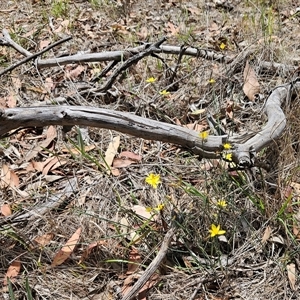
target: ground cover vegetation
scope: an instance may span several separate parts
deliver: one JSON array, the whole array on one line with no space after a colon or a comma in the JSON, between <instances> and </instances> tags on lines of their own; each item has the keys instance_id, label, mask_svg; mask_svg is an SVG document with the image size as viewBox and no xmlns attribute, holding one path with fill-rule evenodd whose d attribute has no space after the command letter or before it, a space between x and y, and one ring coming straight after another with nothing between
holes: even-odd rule
<instances>
[{"instance_id":1,"label":"ground cover vegetation","mask_svg":"<svg viewBox=\"0 0 300 300\"><path fill-rule=\"evenodd\" d=\"M256 164L243 168L235 163L232 143L225 140L217 158L203 158L184 147L163 141L125 134L117 125L113 130L83 126L23 126L4 135L0 141L1 158L0 203L0 242L1 298L6 299L211 299L299 299L300 178L299 161L299 96L296 91L288 95L282 106L286 117L286 126L282 136L257 153ZM153 0L149 1L107 0L74 1L70 0L13 0L0 2L0 25L2 33L0 51L0 109L39 107L54 106L84 106L127 112L153 120L193 129L204 146L210 136L230 135L247 138L260 131L267 121L264 106L271 92L287 83L297 84L299 76L300 7L296 1L199 1ZM86 61L42 66L42 61L54 58L62 60L69 56L120 51L146 45L146 50L163 39L162 45L178 46L175 52L151 53L118 70L119 64L126 64L127 56L118 60ZM13 65L44 49L43 53L7 71ZM195 55L185 55L188 47L198 49Z\"/></svg>"}]
</instances>

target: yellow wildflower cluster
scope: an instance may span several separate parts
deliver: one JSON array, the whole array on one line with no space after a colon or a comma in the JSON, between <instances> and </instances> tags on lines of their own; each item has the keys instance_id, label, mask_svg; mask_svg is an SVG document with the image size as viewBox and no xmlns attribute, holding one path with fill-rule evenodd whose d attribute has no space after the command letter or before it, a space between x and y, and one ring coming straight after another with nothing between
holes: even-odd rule
<instances>
[{"instance_id":1,"label":"yellow wildflower cluster","mask_svg":"<svg viewBox=\"0 0 300 300\"><path fill-rule=\"evenodd\" d=\"M159 92L160 95L165 96L169 95L170 93L170 92L166 90L163 90Z\"/></svg>"},{"instance_id":2,"label":"yellow wildflower cluster","mask_svg":"<svg viewBox=\"0 0 300 300\"><path fill-rule=\"evenodd\" d=\"M210 231L209 229L210 235L212 237L213 237L217 235L223 235L227 232L225 230L221 230L220 225L217 225L217 226L214 224L212 224L211 227Z\"/></svg>"},{"instance_id":3,"label":"yellow wildflower cluster","mask_svg":"<svg viewBox=\"0 0 300 300\"><path fill-rule=\"evenodd\" d=\"M156 189L159 183L161 183L160 179L160 175L158 174L151 173L146 177L145 181L155 189Z\"/></svg>"},{"instance_id":4,"label":"yellow wildflower cluster","mask_svg":"<svg viewBox=\"0 0 300 300\"><path fill-rule=\"evenodd\" d=\"M229 143L224 143L223 145L223 149L226 150L230 150L232 147L233 146Z\"/></svg>"},{"instance_id":5,"label":"yellow wildflower cluster","mask_svg":"<svg viewBox=\"0 0 300 300\"><path fill-rule=\"evenodd\" d=\"M207 131L202 131L204 132L200 132L199 135L202 140L206 141L209 134L209 132Z\"/></svg>"},{"instance_id":6,"label":"yellow wildflower cluster","mask_svg":"<svg viewBox=\"0 0 300 300\"><path fill-rule=\"evenodd\" d=\"M160 204L154 208L150 207L147 207L146 210L148 212L157 211L158 212L163 210L165 205L164 204Z\"/></svg>"},{"instance_id":7,"label":"yellow wildflower cluster","mask_svg":"<svg viewBox=\"0 0 300 300\"><path fill-rule=\"evenodd\" d=\"M230 161L231 163L232 159L232 154L231 152L227 152L232 149L232 145L229 143L224 143L223 146L223 151L224 149L223 155L223 157L226 161Z\"/></svg>"},{"instance_id":8,"label":"yellow wildflower cluster","mask_svg":"<svg viewBox=\"0 0 300 300\"><path fill-rule=\"evenodd\" d=\"M156 82L157 79L154 77L151 77L147 79L146 80L147 83L152 83Z\"/></svg>"},{"instance_id":9,"label":"yellow wildflower cluster","mask_svg":"<svg viewBox=\"0 0 300 300\"><path fill-rule=\"evenodd\" d=\"M223 200L219 200L217 203L218 206L222 208L228 207L227 206L227 205L226 201L222 199Z\"/></svg>"},{"instance_id":10,"label":"yellow wildflower cluster","mask_svg":"<svg viewBox=\"0 0 300 300\"><path fill-rule=\"evenodd\" d=\"M226 44L225 44L222 42L219 46L220 49L223 50L226 48Z\"/></svg>"}]
</instances>

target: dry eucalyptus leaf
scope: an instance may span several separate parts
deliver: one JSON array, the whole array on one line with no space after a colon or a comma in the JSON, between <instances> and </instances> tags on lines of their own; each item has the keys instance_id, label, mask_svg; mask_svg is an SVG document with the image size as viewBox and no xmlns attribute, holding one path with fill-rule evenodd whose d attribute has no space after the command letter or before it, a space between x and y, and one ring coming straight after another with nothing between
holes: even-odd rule
<instances>
[{"instance_id":1,"label":"dry eucalyptus leaf","mask_svg":"<svg viewBox=\"0 0 300 300\"><path fill-rule=\"evenodd\" d=\"M247 60L243 75L244 77L244 83L243 90L245 94L251 101L255 101L255 97L260 91L260 86L256 76L255 72L251 66L250 65L248 61Z\"/></svg>"},{"instance_id":2,"label":"dry eucalyptus leaf","mask_svg":"<svg viewBox=\"0 0 300 300\"><path fill-rule=\"evenodd\" d=\"M54 234L50 232L40 236L38 236L33 240L41 246L43 247L49 244L53 238L54 236Z\"/></svg>"},{"instance_id":3,"label":"dry eucalyptus leaf","mask_svg":"<svg viewBox=\"0 0 300 300\"><path fill-rule=\"evenodd\" d=\"M9 187L14 188L18 186L19 184L19 179L15 172L12 170L10 170L8 165L4 164L2 166L1 172L0 183L0 187L3 188Z\"/></svg>"},{"instance_id":4,"label":"dry eucalyptus leaf","mask_svg":"<svg viewBox=\"0 0 300 300\"><path fill-rule=\"evenodd\" d=\"M30 161L33 158L37 156L39 152L43 150L43 148L47 148L50 144L57 136L57 132L54 126L49 126L48 131L47 129L46 139L42 141L33 149L26 154L25 159L26 161Z\"/></svg>"},{"instance_id":5,"label":"dry eucalyptus leaf","mask_svg":"<svg viewBox=\"0 0 300 300\"><path fill-rule=\"evenodd\" d=\"M267 241L270 237L272 231L270 227L271 226L267 226L265 230L264 234L262 238L262 241L263 243Z\"/></svg>"},{"instance_id":6,"label":"dry eucalyptus leaf","mask_svg":"<svg viewBox=\"0 0 300 300\"><path fill-rule=\"evenodd\" d=\"M8 279L9 277L10 281L14 281L14 278L17 277L20 271L21 267L21 262L17 260L16 260L12 262L8 268L8 269L4 278L3 284L5 287L8 283Z\"/></svg>"},{"instance_id":7,"label":"dry eucalyptus leaf","mask_svg":"<svg viewBox=\"0 0 300 300\"><path fill-rule=\"evenodd\" d=\"M151 212L148 211L144 206L138 205L134 205L132 208L132 209L135 213L141 217L146 219L150 219L152 216Z\"/></svg>"},{"instance_id":8,"label":"dry eucalyptus leaf","mask_svg":"<svg viewBox=\"0 0 300 300\"><path fill-rule=\"evenodd\" d=\"M105 153L105 160L107 165L106 167L108 175L109 174L110 174L109 168L107 166L111 166L113 162L114 158L117 153L120 143L120 136L118 136L113 138L112 142L110 142L108 148Z\"/></svg>"},{"instance_id":9,"label":"dry eucalyptus leaf","mask_svg":"<svg viewBox=\"0 0 300 300\"><path fill-rule=\"evenodd\" d=\"M51 267L54 267L60 265L68 259L72 253L79 240L82 228L80 226L72 236L55 256L52 262Z\"/></svg>"},{"instance_id":10,"label":"dry eucalyptus leaf","mask_svg":"<svg viewBox=\"0 0 300 300\"><path fill-rule=\"evenodd\" d=\"M287 273L291 289L294 291L296 290L295 284L296 282L296 271L295 264L293 263L289 263L291 264L287 265Z\"/></svg>"},{"instance_id":11,"label":"dry eucalyptus leaf","mask_svg":"<svg viewBox=\"0 0 300 300\"><path fill-rule=\"evenodd\" d=\"M9 204L3 204L1 207L1 212L3 216L8 216L12 214L12 212Z\"/></svg>"}]
</instances>

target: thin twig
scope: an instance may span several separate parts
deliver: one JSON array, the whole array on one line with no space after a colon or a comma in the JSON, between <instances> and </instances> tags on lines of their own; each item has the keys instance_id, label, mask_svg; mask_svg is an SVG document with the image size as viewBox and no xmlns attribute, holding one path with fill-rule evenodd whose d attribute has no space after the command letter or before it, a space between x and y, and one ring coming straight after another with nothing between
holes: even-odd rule
<instances>
[{"instance_id":1,"label":"thin twig","mask_svg":"<svg viewBox=\"0 0 300 300\"><path fill-rule=\"evenodd\" d=\"M0 72L0 76L1 76L13 70L19 66L28 62L29 61L34 59L46 52L58 45L71 39L73 38L69 36L69 37L62 39L52 44L40 51L30 56L28 56L20 61L14 64Z\"/></svg>"},{"instance_id":2,"label":"thin twig","mask_svg":"<svg viewBox=\"0 0 300 300\"><path fill-rule=\"evenodd\" d=\"M140 60L146 56L151 55L155 50L156 52L164 41L168 38L164 37L157 42L151 45L150 46L149 48L145 49L145 51L139 53L131 57L127 60L118 68L115 71L105 84L104 86L99 89L99 91L107 91L113 84L119 75L120 74L134 64L135 64Z\"/></svg>"},{"instance_id":3,"label":"thin twig","mask_svg":"<svg viewBox=\"0 0 300 300\"><path fill-rule=\"evenodd\" d=\"M31 56L32 54L32 53L28 51L19 45L11 39L9 32L5 29L2 30L4 31L2 31L4 39L0 39L0 45L5 45L10 46L20 53L27 57Z\"/></svg>"},{"instance_id":4,"label":"thin twig","mask_svg":"<svg viewBox=\"0 0 300 300\"><path fill-rule=\"evenodd\" d=\"M200 282L189 299L190 300L194 300L203 283L204 282Z\"/></svg>"},{"instance_id":5,"label":"thin twig","mask_svg":"<svg viewBox=\"0 0 300 300\"><path fill-rule=\"evenodd\" d=\"M169 245L175 233L175 227L171 227L171 228L166 234L163 241L160 249L157 255L153 261L152 261L143 274L128 293L121 299L124 300L130 300L134 298L135 296L150 278L153 275L160 265L162 261L165 257L167 253Z\"/></svg>"}]
</instances>

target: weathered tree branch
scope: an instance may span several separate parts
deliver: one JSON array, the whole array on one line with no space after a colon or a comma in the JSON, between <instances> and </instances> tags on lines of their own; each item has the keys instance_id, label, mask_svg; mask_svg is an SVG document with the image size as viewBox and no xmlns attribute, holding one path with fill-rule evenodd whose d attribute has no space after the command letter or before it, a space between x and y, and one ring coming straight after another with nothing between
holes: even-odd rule
<instances>
[{"instance_id":1,"label":"weathered tree branch","mask_svg":"<svg viewBox=\"0 0 300 300\"><path fill-rule=\"evenodd\" d=\"M155 258L150 264L144 272L142 276L141 276L128 293L123 296L122 300L130 300L134 299L136 295L156 271L159 267L166 255L170 244L175 233L176 229L175 227L171 227L166 234L164 238L160 249Z\"/></svg>"},{"instance_id":2,"label":"weathered tree branch","mask_svg":"<svg viewBox=\"0 0 300 300\"><path fill-rule=\"evenodd\" d=\"M58 45L71 39L73 37L67 37L52 44L38 52L29 56L27 56L23 59L13 64L7 68L1 71L0 72L0 76L1 76L13 70L19 66L28 62L29 61L34 59L46 52Z\"/></svg>"},{"instance_id":3,"label":"weathered tree branch","mask_svg":"<svg viewBox=\"0 0 300 300\"><path fill-rule=\"evenodd\" d=\"M4 45L9 46L13 48L20 53L27 57L32 55L32 53L28 51L16 43L11 39L10 35L6 29L4 29L2 30L3 36L4 37L0 39L0 45Z\"/></svg>"},{"instance_id":4,"label":"weathered tree branch","mask_svg":"<svg viewBox=\"0 0 300 300\"><path fill-rule=\"evenodd\" d=\"M130 48L126 50L120 51L113 51L98 53L79 54L57 58L47 59L41 59L37 61L37 67L40 68L54 67L59 65L63 65L75 63L97 62L106 61L118 61L125 60L138 53L144 51L150 44L146 44L134 48ZM182 47L176 46L166 45L162 45L153 51L155 53L176 54L177 55L181 54L196 57L201 57L206 59L220 62L224 62L227 64L231 63L229 70L233 64L236 69L235 59L233 63L233 59L221 53L218 53L212 50L200 49L189 47L182 51ZM274 69L277 70L279 69L289 71L291 72L296 70L296 67L283 64L260 61L260 68L270 70ZM251 54L255 52L254 46L241 54L241 58ZM240 59L240 56L237 57Z\"/></svg>"},{"instance_id":5,"label":"weathered tree branch","mask_svg":"<svg viewBox=\"0 0 300 300\"><path fill-rule=\"evenodd\" d=\"M239 166L246 167L254 166L256 153L268 145L282 134L286 124L285 116L281 108L282 103L294 92L300 89L300 80L275 88L266 102L265 111L268 117L268 121L265 127L255 135L247 138L238 136L209 136L206 140L202 140L195 131L178 126L144 118L128 113L97 108L70 106L44 106L24 108L13 108L0 111L0 137L6 135L12 130L24 127L55 125L69 126L76 125L83 125L110 129L150 140L156 140L176 144L188 149L192 152L206 158L219 158L222 152L224 142L229 142L233 145L232 158ZM110 61L125 61L113 74L101 90L106 90L111 87L117 76L129 66L145 56L155 53L163 53L195 56L225 62L232 69L243 63L244 59L256 50L252 47L239 54L234 61L225 55L206 50L188 47L186 48L161 45L167 39L163 38L154 44L148 43L138 47L120 51L78 55L37 61L37 66L41 68L79 62ZM70 38L59 41L35 54L31 54L18 47L10 38L8 33L4 31L4 40L0 40L3 44L12 46L27 57L21 61L2 71L0 75L12 70L21 64L35 58L49 49ZM295 67L278 64L273 64L273 68L283 68L295 71ZM271 63L266 62L269 68Z\"/></svg>"},{"instance_id":6,"label":"weathered tree branch","mask_svg":"<svg viewBox=\"0 0 300 300\"><path fill-rule=\"evenodd\" d=\"M300 81L291 83L275 88L269 97L265 105L265 112L268 117L268 121L265 127L254 136L245 141L240 142L242 137L236 136L209 136L205 141L201 139L195 131L179 126L145 118L129 113L91 107L71 106L46 106L22 108L11 108L0 111L0 136L4 136L12 130L22 127L57 125L80 125L104 128L113 130L150 140L156 140L176 144L188 149L195 154L205 158L219 158L223 148L223 144L227 141L233 145L232 154L233 161L243 167L249 167L254 165L256 153L271 143L281 135L286 125L286 119L281 107L282 103L294 92L300 92Z\"/></svg>"}]
</instances>

